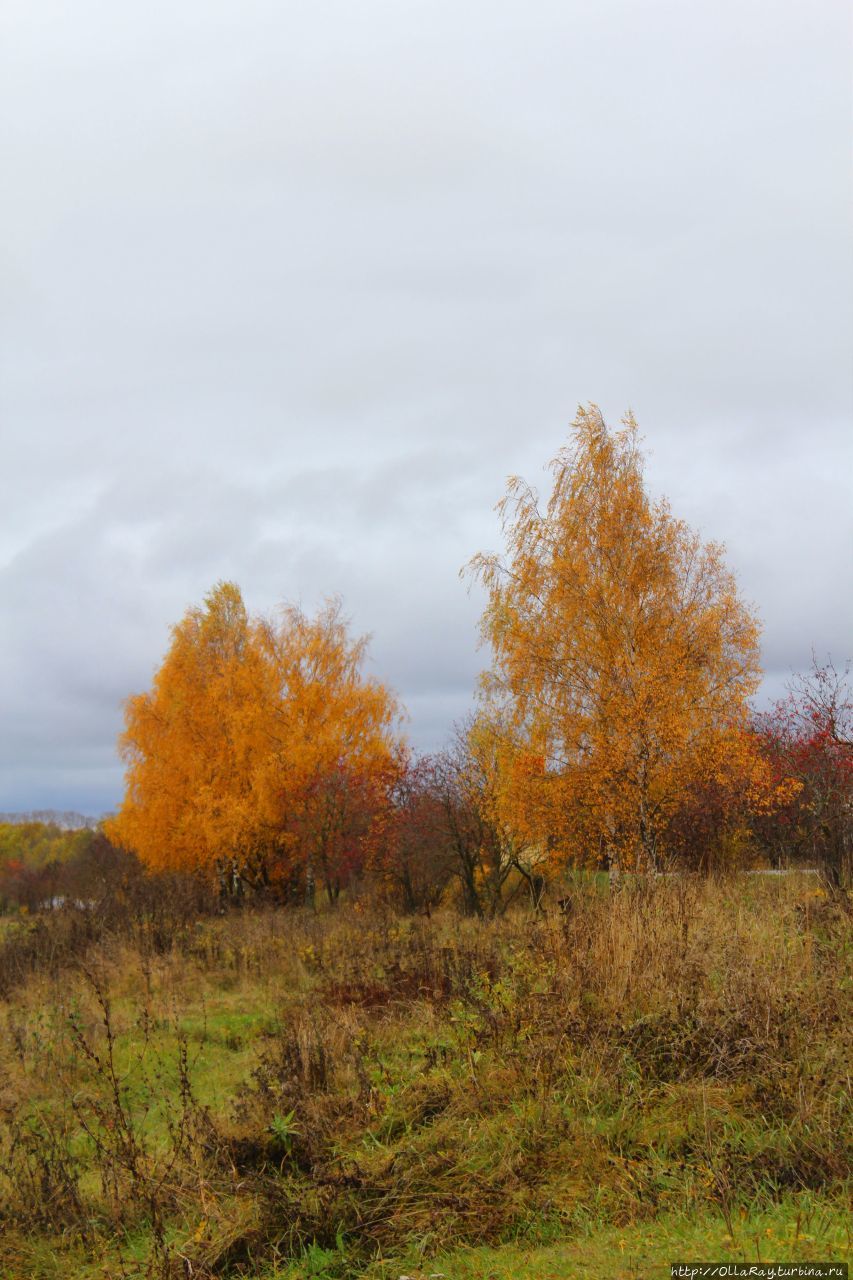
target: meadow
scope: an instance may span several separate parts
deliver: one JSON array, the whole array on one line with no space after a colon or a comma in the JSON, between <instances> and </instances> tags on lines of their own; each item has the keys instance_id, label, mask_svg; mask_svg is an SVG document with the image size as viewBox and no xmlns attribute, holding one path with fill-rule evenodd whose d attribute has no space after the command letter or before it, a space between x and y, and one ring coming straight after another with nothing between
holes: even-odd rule
<instances>
[{"instance_id":1,"label":"meadow","mask_svg":"<svg viewBox=\"0 0 853 1280\"><path fill-rule=\"evenodd\" d=\"M672 1260L837 1260L849 1258L851 935L849 900L809 877L685 877L628 878L614 891L599 877L574 877L552 890L541 913L522 905L495 919L465 919L450 911L407 917L353 899L336 912L246 906L223 913L176 887L96 911L72 909L5 919L0 940L0 1274L3 1280L257 1276L264 1280L447 1276L447 1280L664 1276Z\"/></svg>"}]
</instances>

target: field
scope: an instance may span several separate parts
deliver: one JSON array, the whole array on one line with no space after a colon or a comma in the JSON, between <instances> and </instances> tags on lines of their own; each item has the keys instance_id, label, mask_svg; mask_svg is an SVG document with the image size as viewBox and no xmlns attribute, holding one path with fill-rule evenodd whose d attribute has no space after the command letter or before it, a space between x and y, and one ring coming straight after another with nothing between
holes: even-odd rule
<instances>
[{"instance_id":1,"label":"field","mask_svg":"<svg viewBox=\"0 0 853 1280\"><path fill-rule=\"evenodd\" d=\"M251 908L198 916L167 903L97 918L81 910L6 922L0 937L0 1270L2 1278L259 1277L266 1280L446 1275L447 1279L663 1277L671 1260L837 1260L849 1257L851 931L849 908L806 877L630 881L614 892L592 879L567 883L563 907L480 922L445 913L409 919L352 904L328 914Z\"/></svg>"}]
</instances>

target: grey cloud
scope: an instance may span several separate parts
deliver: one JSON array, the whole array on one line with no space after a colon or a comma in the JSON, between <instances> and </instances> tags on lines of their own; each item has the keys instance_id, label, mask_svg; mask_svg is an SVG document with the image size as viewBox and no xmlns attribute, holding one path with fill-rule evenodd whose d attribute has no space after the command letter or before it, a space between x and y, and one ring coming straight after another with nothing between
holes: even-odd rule
<instances>
[{"instance_id":1,"label":"grey cloud","mask_svg":"<svg viewBox=\"0 0 853 1280\"><path fill-rule=\"evenodd\" d=\"M612 420L632 406L650 445L649 484L708 537L720 539L765 622L766 695L817 649L843 659L850 647L851 302L848 13L839 0L819 5L612 0L456 5L447 0L202 3L107 6L94 1L9 0L0 17L0 154L5 180L0 257L0 807L106 807L120 792L114 744L123 696L148 683L168 641L168 627L221 576L237 579L253 609L341 594L358 630L373 632L372 668L401 690L418 744L436 746L465 707L483 656L475 650L479 601L456 577L473 550L500 545L492 507L511 471L540 483L578 402L595 398Z\"/></svg>"}]
</instances>

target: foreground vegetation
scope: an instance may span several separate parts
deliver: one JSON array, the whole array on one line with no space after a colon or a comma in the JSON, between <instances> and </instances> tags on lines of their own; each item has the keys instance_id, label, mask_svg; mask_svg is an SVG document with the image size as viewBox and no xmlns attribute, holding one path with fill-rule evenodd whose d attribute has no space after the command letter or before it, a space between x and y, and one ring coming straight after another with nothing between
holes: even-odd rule
<instances>
[{"instance_id":1,"label":"foreground vegetation","mask_svg":"<svg viewBox=\"0 0 853 1280\"><path fill-rule=\"evenodd\" d=\"M651 1266L679 1256L788 1258L845 1257L851 1145L850 1058L851 940L848 900L824 893L813 876L628 880L614 893L595 878L567 883L561 905L487 921L444 915L403 918L351 903L347 913L262 909L205 915L198 900L170 891L94 913L69 909L7 925L0 951L0 1225L3 1277L284 1277L513 1276L651 1275Z\"/></svg>"}]
</instances>

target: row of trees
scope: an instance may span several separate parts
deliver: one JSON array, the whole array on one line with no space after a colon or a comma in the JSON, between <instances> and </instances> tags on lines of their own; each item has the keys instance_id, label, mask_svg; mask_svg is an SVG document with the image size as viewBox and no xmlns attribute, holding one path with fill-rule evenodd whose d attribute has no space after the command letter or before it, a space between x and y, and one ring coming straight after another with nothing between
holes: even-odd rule
<instances>
[{"instance_id":1,"label":"row of trees","mask_svg":"<svg viewBox=\"0 0 853 1280\"><path fill-rule=\"evenodd\" d=\"M832 886L850 885L853 868L853 749L853 699L846 676L827 665L793 681L789 696L770 711L753 717L743 730L744 741L738 745L738 760L750 762L749 772L739 775L733 767L693 782L673 805L658 838L660 868L707 871L730 867L806 865L819 868ZM481 914L501 911L520 893L538 901L548 882L570 864L614 869L608 858L568 856L548 826L550 804L540 806L543 825L525 837L518 826L502 819L501 789L507 781L492 752L496 739L482 733L482 722L473 721L443 753L416 761L405 775L397 799L385 866L395 899L407 910L427 909L451 892L467 912ZM529 792L516 774L509 791L512 803L516 788L530 809ZM533 779L533 786L547 786L540 771Z\"/></svg>"},{"instance_id":2,"label":"row of trees","mask_svg":"<svg viewBox=\"0 0 853 1280\"><path fill-rule=\"evenodd\" d=\"M481 634L493 657L481 683L479 712L442 754L414 760L402 735L400 709L389 689L364 675L365 640L351 638L337 601L312 618L290 607L272 619L250 618L235 584L220 584L173 629L171 646L149 692L128 700L122 748L127 764L127 795L107 834L154 868L203 868L233 890L247 885L291 899L312 898L318 884L330 899L366 880L410 909L432 906L454 886L466 911L495 911L522 890L538 896L547 877L568 864L649 872L763 851L774 858L803 855L826 864L837 881L849 872L851 792L850 702L845 681L826 667L773 712L756 718L749 705L760 679L758 621L739 594L720 547L702 540L646 489L637 426L630 417L613 432L594 406L579 412L569 445L552 461L553 489L544 506L531 486L514 477L499 508L506 551L474 558L468 570L487 590Z\"/></svg>"},{"instance_id":3,"label":"row of trees","mask_svg":"<svg viewBox=\"0 0 853 1280\"><path fill-rule=\"evenodd\" d=\"M475 720L459 730L449 748L433 756L411 759L401 754L395 781L375 812L373 827L351 823L349 840L325 845L327 883L357 893L380 894L406 911L426 911L451 898L472 915L499 912L522 893L538 901L550 876L559 871L564 861L549 842L525 843L496 819L496 785L500 777L490 750L495 742ZM738 790L713 783L686 793L663 838L672 866L704 867L758 856L776 866L798 861L821 867L832 883L850 882L850 807L853 790L853 700L845 675L826 665L793 682L789 696L768 712L755 717L748 730L776 788L783 787L786 803L756 808L748 786ZM95 904L138 885L140 868L135 857L112 846L101 831L63 832L54 824L31 823L0 828L0 910L63 901ZM289 876L268 874L269 891L289 900L301 900L306 889L306 849L293 849ZM216 868L215 851L207 851L214 861L182 863L193 871ZM353 802L349 812L364 814L364 808ZM174 862L162 858L157 865L174 869Z\"/></svg>"}]
</instances>

